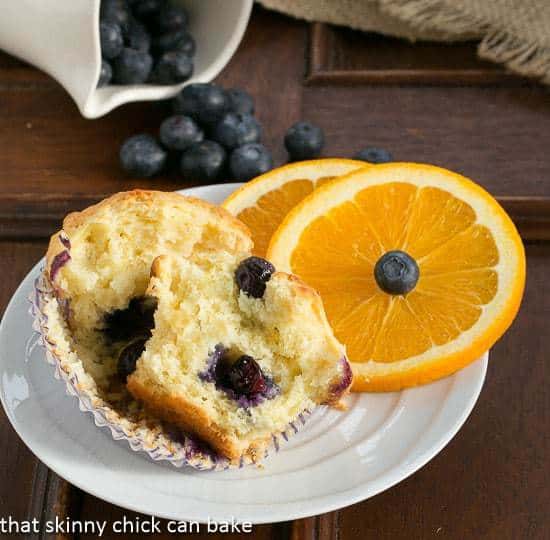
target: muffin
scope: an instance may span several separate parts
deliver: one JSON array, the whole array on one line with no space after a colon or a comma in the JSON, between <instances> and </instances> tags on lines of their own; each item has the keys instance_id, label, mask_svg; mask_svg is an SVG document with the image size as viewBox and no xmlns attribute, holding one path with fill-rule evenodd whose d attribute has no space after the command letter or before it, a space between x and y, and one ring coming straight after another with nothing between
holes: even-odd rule
<instances>
[{"instance_id":1,"label":"muffin","mask_svg":"<svg viewBox=\"0 0 550 540\"><path fill-rule=\"evenodd\" d=\"M65 218L62 230L52 236L34 302L37 324L44 339L49 360L55 363L70 392L78 396L81 407L92 412L98 425L108 425L115 437L128 439L133 449L146 451L155 459L167 459L176 464L187 463L200 468L222 468L232 464L257 461L269 442L303 411L323 402L334 402L350 386L351 373L341 347L328 327L318 295L293 277L277 273L267 282L250 279L253 274L238 269L241 261L249 259L252 243L248 229L224 210L203 201L170 193L137 190L115 195L98 204ZM215 377L217 371L243 363L242 356L251 357L255 364L245 363L244 369L259 369L263 378L262 396L236 392ZM192 335L193 339L182 341L182 336ZM196 394L183 396L182 389ZM236 425L225 422L230 417ZM314 372L323 376L315 380Z\"/></svg>"},{"instance_id":2,"label":"muffin","mask_svg":"<svg viewBox=\"0 0 550 540\"><path fill-rule=\"evenodd\" d=\"M311 410L321 403L336 403L351 383L351 374L342 346L335 338L327 322L319 295L295 276L278 272L264 259L225 252L198 255L193 260L181 257L161 256L154 261L146 296L157 304L152 337L140 345L144 350L127 379L130 392L158 416L207 441L216 451L234 461L243 457L255 461L262 457L273 436L280 433L305 410Z\"/></svg>"}]
</instances>

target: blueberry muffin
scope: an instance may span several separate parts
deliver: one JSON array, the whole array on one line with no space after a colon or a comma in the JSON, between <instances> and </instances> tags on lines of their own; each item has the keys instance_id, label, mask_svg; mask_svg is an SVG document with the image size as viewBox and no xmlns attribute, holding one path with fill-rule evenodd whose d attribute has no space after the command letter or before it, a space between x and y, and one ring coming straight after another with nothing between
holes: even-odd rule
<instances>
[{"instance_id":1,"label":"blueberry muffin","mask_svg":"<svg viewBox=\"0 0 550 540\"><path fill-rule=\"evenodd\" d=\"M229 463L257 461L270 440L302 412L320 403L335 403L351 384L351 373L342 348L329 329L318 294L292 276L276 273L267 261L250 258L252 243L248 229L224 210L203 201L171 193L137 190L115 195L83 211L66 216L61 230L50 239L40 293L39 324L48 352L88 410L99 413L116 437L125 436L133 448L146 450L156 459L177 459L198 466L216 466L220 455ZM197 444L183 445L182 429L196 435Z\"/></svg>"},{"instance_id":2,"label":"blueberry muffin","mask_svg":"<svg viewBox=\"0 0 550 540\"><path fill-rule=\"evenodd\" d=\"M321 403L336 403L351 384L351 372L342 346L335 338L325 316L319 295L295 276L275 271L270 263L257 257L242 258L240 254L221 252L213 254L199 254L193 259L160 255L154 262L146 297L157 305L151 339L131 345L129 357L137 361L135 367L129 366L128 387L131 393L157 415L206 441L218 452L232 460L238 460L244 456L254 461L262 457L266 446L272 442L272 436L281 432L305 410L311 410ZM145 349L137 360L136 347Z\"/></svg>"}]
</instances>

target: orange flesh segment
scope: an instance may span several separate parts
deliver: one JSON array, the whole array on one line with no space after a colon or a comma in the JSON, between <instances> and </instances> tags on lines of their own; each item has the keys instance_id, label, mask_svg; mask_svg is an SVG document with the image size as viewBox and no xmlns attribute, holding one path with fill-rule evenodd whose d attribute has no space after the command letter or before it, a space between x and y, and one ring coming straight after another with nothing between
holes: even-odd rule
<instances>
[{"instance_id":1,"label":"orange flesh segment","mask_svg":"<svg viewBox=\"0 0 550 540\"><path fill-rule=\"evenodd\" d=\"M299 179L287 182L282 186L265 194L258 199L255 205L241 211L236 217L247 225L253 233L254 241L253 254L265 257L271 237L288 212L308 195L317 187L332 179L332 177L324 177L314 181L303 179Z\"/></svg>"},{"instance_id":2,"label":"orange flesh segment","mask_svg":"<svg viewBox=\"0 0 550 540\"><path fill-rule=\"evenodd\" d=\"M448 343L475 324L482 312L482 306L494 299L498 286L498 274L493 268L499 259L496 245L489 229L476 223L475 213L471 206L442 189L395 182L369 187L357 193L353 199L333 208L324 216L313 221L303 232L291 257L291 268L319 291L323 299L328 318L338 338L346 344L349 358L354 362L394 362L420 354L437 345ZM384 252L397 249L405 251L416 259L420 269L420 278L415 289L406 296L391 296L380 290L374 279L374 264Z\"/></svg>"},{"instance_id":3,"label":"orange flesh segment","mask_svg":"<svg viewBox=\"0 0 550 540\"><path fill-rule=\"evenodd\" d=\"M475 222L475 213L469 205L439 188L425 187L417 191L418 195L411 213L408 226L407 237L402 249L415 258L419 259L428 253L471 225Z\"/></svg>"}]
</instances>

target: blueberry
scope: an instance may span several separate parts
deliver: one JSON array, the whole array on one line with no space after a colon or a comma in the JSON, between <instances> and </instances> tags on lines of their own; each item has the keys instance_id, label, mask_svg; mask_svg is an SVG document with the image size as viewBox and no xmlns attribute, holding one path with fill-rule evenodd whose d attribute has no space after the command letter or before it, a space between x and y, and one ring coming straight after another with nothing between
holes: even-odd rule
<instances>
[{"instance_id":1,"label":"blueberry","mask_svg":"<svg viewBox=\"0 0 550 540\"><path fill-rule=\"evenodd\" d=\"M195 53L196 49L196 44L194 38L188 32L184 32L179 38L173 45L173 50L181 51L192 57Z\"/></svg>"},{"instance_id":2,"label":"blueberry","mask_svg":"<svg viewBox=\"0 0 550 540\"><path fill-rule=\"evenodd\" d=\"M206 140L194 144L187 148L184 152L181 159L181 171L187 180L201 182L209 181L217 179L224 167L226 157L226 153L223 147L214 141Z\"/></svg>"},{"instance_id":3,"label":"blueberry","mask_svg":"<svg viewBox=\"0 0 550 540\"><path fill-rule=\"evenodd\" d=\"M132 3L132 7L134 15L139 18L145 20L147 19L150 20L158 15L165 4L165 0L137 0Z\"/></svg>"},{"instance_id":4,"label":"blueberry","mask_svg":"<svg viewBox=\"0 0 550 540\"><path fill-rule=\"evenodd\" d=\"M176 30L156 37L153 41L153 46L156 51L164 51L177 50L185 53L190 57L194 55L196 50L196 45L194 39L188 32L180 30Z\"/></svg>"},{"instance_id":5,"label":"blueberry","mask_svg":"<svg viewBox=\"0 0 550 540\"><path fill-rule=\"evenodd\" d=\"M154 37L152 44L153 49L158 52L162 52L174 50L178 50L178 45L181 41L185 39L187 32L184 30L175 30L175 31L164 33L158 36Z\"/></svg>"},{"instance_id":6,"label":"blueberry","mask_svg":"<svg viewBox=\"0 0 550 540\"><path fill-rule=\"evenodd\" d=\"M126 381L127 377L135 371L136 367L137 361L145 349L147 339L142 338L138 338L123 348L119 355L117 366L117 370L118 374L122 380Z\"/></svg>"},{"instance_id":7,"label":"blueberry","mask_svg":"<svg viewBox=\"0 0 550 540\"><path fill-rule=\"evenodd\" d=\"M165 147L171 150L184 150L195 143L201 142L204 138L203 132L198 126L194 120L189 117L181 115L175 115L165 119L160 126L160 140Z\"/></svg>"},{"instance_id":8,"label":"blueberry","mask_svg":"<svg viewBox=\"0 0 550 540\"><path fill-rule=\"evenodd\" d=\"M126 46L132 49L143 52L149 52L151 45L151 38L149 33L144 25L135 19L132 18L124 35Z\"/></svg>"},{"instance_id":9,"label":"blueberry","mask_svg":"<svg viewBox=\"0 0 550 540\"><path fill-rule=\"evenodd\" d=\"M163 33L186 28L188 21L188 14L182 7L166 4L160 10L156 19L156 26L159 32Z\"/></svg>"},{"instance_id":10,"label":"blueberry","mask_svg":"<svg viewBox=\"0 0 550 540\"><path fill-rule=\"evenodd\" d=\"M383 149L378 148L374 147L367 147L361 150L353 157L356 159L375 164L390 162L393 160L391 153Z\"/></svg>"},{"instance_id":11,"label":"blueberry","mask_svg":"<svg viewBox=\"0 0 550 540\"><path fill-rule=\"evenodd\" d=\"M229 165L231 173L236 180L243 181L247 181L272 169L273 167L273 161L271 155L264 145L257 143L250 143L237 148L231 153Z\"/></svg>"},{"instance_id":12,"label":"blueberry","mask_svg":"<svg viewBox=\"0 0 550 540\"><path fill-rule=\"evenodd\" d=\"M264 393L267 389L265 377L258 363L250 355L241 355L233 364L230 368L227 377L231 388L239 395L250 397L255 394Z\"/></svg>"},{"instance_id":13,"label":"blueberry","mask_svg":"<svg viewBox=\"0 0 550 540\"><path fill-rule=\"evenodd\" d=\"M416 262L411 256L401 250L387 251L377 262L374 269L374 277L380 289L389 294L396 295L404 295L412 291L418 282L419 276L419 268Z\"/></svg>"},{"instance_id":14,"label":"blueberry","mask_svg":"<svg viewBox=\"0 0 550 540\"><path fill-rule=\"evenodd\" d=\"M214 383L217 389L224 392L228 398L236 400L238 407L247 408L257 406L267 399L272 399L281 393L280 388L269 375L264 374L257 361L248 355L241 355L233 364L228 357L228 351L221 343L216 345L213 351L209 353L205 369L197 374L199 379L204 382Z\"/></svg>"},{"instance_id":15,"label":"blueberry","mask_svg":"<svg viewBox=\"0 0 550 540\"><path fill-rule=\"evenodd\" d=\"M240 262L235 272L235 280L239 289L249 296L256 298L262 298L266 288L266 283L270 280L272 275L275 271L275 267L268 261L260 257L252 256Z\"/></svg>"},{"instance_id":16,"label":"blueberry","mask_svg":"<svg viewBox=\"0 0 550 540\"><path fill-rule=\"evenodd\" d=\"M194 83L187 86L173 99L173 109L175 114L184 114L192 117L202 124L207 125L213 125L219 121L226 111L228 103L224 90L220 87L214 84L208 83Z\"/></svg>"},{"instance_id":17,"label":"blueberry","mask_svg":"<svg viewBox=\"0 0 550 540\"><path fill-rule=\"evenodd\" d=\"M187 80L191 77L194 68L192 59L185 53L178 51L170 51L163 54L158 59L156 64L151 74L151 80L157 84L166 85L181 83Z\"/></svg>"},{"instance_id":18,"label":"blueberry","mask_svg":"<svg viewBox=\"0 0 550 540\"><path fill-rule=\"evenodd\" d=\"M226 148L230 150L248 143L258 142L261 137L261 128L258 122L251 114L245 113L231 113L226 113L214 129L212 138L221 144Z\"/></svg>"},{"instance_id":19,"label":"blueberry","mask_svg":"<svg viewBox=\"0 0 550 540\"><path fill-rule=\"evenodd\" d=\"M284 143L286 148L290 156L291 160L298 160L311 159L319 156L324 144L324 135L322 130L317 126L309 122L301 121L290 127L285 136Z\"/></svg>"},{"instance_id":20,"label":"blueberry","mask_svg":"<svg viewBox=\"0 0 550 540\"><path fill-rule=\"evenodd\" d=\"M146 52L142 52L127 48L123 48L121 54L114 60L113 65L114 82L120 84L140 84L146 82L151 71L153 61L151 56Z\"/></svg>"},{"instance_id":21,"label":"blueberry","mask_svg":"<svg viewBox=\"0 0 550 540\"><path fill-rule=\"evenodd\" d=\"M107 85L110 83L113 74L111 65L105 60L102 60L101 69L97 87L102 87Z\"/></svg>"},{"instance_id":22,"label":"blueberry","mask_svg":"<svg viewBox=\"0 0 550 540\"><path fill-rule=\"evenodd\" d=\"M139 134L131 137L124 142L120 151L120 158L121 164L124 170L133 175L139 177L150 177L160 172L163 168L167 159L167 153L157 142L153 137L147 134Z\"/></svg>"},{"instance_id":23,"label":"blueberry","mask_svg":"<svg viewBox=\"0 0 550 540\"><path fill-rule=\"evenodd\" d=\"M102 21L100 24L100 39L102 56L107 59L113 59L120 54L124 45L122 32L120 26L114 22Z\"/></svg>"},{"instance_id":24,"label":"blueberry","mask_svg":"<svg viewBox=\"0 0 550 540\"><path fill-rule=\"evenodd\" d=\"M157 302L156 298L149 296L139 296L131 299L127 307L123 309L117 309L105 315L102 331L106 339L110 342L125 341L139 337L150 337L152 329L154 328L154 314L157 307Z\"/></svg>"},{"instance_id":25,"label":"blueberry","mask_svg":"<svg viewBox=\"0 0 550 540\"><path fill-rule=\"evenodd\" d=\"M124 30L128 25L130 18L130 13L127 5L124 0L102 0L100 4L100 20L102 21L114 23L120 26L120 28Z\"/></svg>"},{"instance_id":26,"label":"blueberry","mask_svg":"<svg viewBox=\"0 0 550 540\"><path fill-rule=\"evenodd\" d=\"M225 91L228 99L229 105L229 110L233 112L239 113L243 113L254 114L254 101L251 95L244 90L237 88L232 88Z\"/></svg>"}]
</instances>

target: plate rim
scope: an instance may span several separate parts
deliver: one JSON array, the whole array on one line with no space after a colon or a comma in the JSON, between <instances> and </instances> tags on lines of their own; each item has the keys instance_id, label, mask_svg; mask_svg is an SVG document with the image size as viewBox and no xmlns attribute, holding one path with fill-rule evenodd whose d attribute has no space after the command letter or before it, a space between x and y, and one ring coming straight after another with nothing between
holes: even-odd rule
<instances>
[{"instance_id":1,"label":"plate rim","mask_svg":"<svg viewBox=\"0 0 550 540\"><path fill-rule=\"evenodd\" d=\"M264 518L256 516L252 519L240 519L255 524L275 523L305 518L337 510L370 498L391 488L418 471L443 450L456 435L470 415L479 397L485 381L488 363L488 351L478 360L480 371L475 386L471 390L470 398L452 426L446 429L441 438L426 451L417 456L404 467L402 459L389 470L384 472L372 482L370 490L365 483L346 490L307 499L307 504L300 506L292 512L292 503L285 502L259 505L263 510ZM5 400L3 382L0 378L0 400L9 421L15 432L32 454L56 474L83 491L124 509L169 520L185 520L206 523L210 515L202 513L175 514L169 511L151 511L141 506L127 502L111 495L108 486L103 492L80 482L78 477L69 475L46 459L40 456L40 449L36 449L36 445L30 443L22 436L17 422ZM29 271L19 284L9 301L0 322L0 336L5 332L4 327L16 303L20 301L25 288L30 280L37 274L44 260L42 257ZM230 184L213 184L178 190L178 193L200 196L201 191L237 188L243 183ZM222 521L231 517L231 503L214 502L215 505L227 507L227 517L216 517L215 521ZM287 507L286 511L272 512L277 507ZM0 371L2 366L0 355ZM26 333L23 338L29 338ZM183 497L182 501L190 497Z\"/></svg>"}]
</instances>

